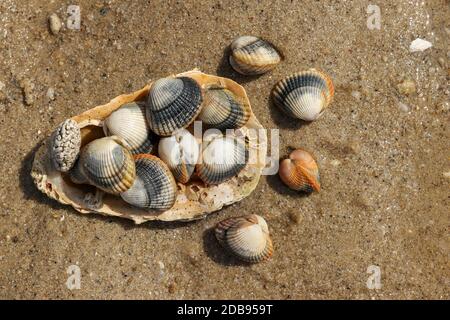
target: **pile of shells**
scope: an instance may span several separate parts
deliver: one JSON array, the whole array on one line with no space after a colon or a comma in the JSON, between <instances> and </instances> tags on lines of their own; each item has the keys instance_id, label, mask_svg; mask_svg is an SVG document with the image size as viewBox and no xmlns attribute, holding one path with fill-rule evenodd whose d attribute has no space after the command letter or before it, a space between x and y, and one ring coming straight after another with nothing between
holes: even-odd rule
<instances>
[{"instance_id":1,"label":"pile of shells","mask_svg":"<svg viewBox=\"0 0 450 320\"><path fill-rule=\"evenodd\" d=\"M257 130L262 128L252 111L250 104L244 89L232 80L209 75L195 70L185 73L160 79L133 93L120 96L105 105L96 107L63 122L36 153L32 170L32 177L39 190L61 203L70 205L83 214L91 212L128 218L140 223L150 220L162 220L166 221L198 219L229 204L239 201L250 194L256 187L265 164L267 145L266 136Z\"/></svg>"}]
</instances>

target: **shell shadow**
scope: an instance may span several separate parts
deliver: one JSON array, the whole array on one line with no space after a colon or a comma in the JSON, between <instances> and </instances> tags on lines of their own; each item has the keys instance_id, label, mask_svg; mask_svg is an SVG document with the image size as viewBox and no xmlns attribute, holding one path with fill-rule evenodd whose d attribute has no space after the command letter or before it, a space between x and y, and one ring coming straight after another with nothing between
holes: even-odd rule
<instances>
[{"instance_id":1,"label":"shell shadow","mask_svg":"<svg viewBox=\"0 0 450 320\"><path fill-rule=\"evenodd\" d=\"M252 264L240 260L229 253L220 245L215 237L214 228L209 228L204 231L203 236L203 244L204 250L207 256L216 263L226 266L248 266Z\"/></svg>"},{"instance_id":2,"label":"shell shadow","mask_svg":"<svg viewBox=\"0 0 450 320\"><path fill-rule=\"evenodd\" d=\"M281 195L289 196L295 198L303 198L309 196L311 193L296 191L291 189L284 184L281 180L278 174L273 174L275 175L267 175L266 178L267 183L271 189L272 189L276 192ZM284 159L280 157L280 162Z\"/></svg>"},{"instance_id":3,"label":"shell shadow","mask_svg":"<svg viewBox=\"0 0 450 320\"><path fill-rule=\"evenodd\" d=\"M276 126L283 129L297 130L304 126L306 126L310 124L311 123L300 119L296 119L289 116L277 107L273 101L271 93L268 103L271 117Z\"/></svg>"},{"instance_id":4,"label":"shell shadow","mask_svg":"<svg viewBox=\"0 0 450 320\"><path fill-rule=\"evenodd\" d=\"M26 200L33 200L38 202L49 206L53 209L63 209L67 207L48 197L38 190L33 181L31 175L31 171L35 153L36 153L43 143L44 139L41 139L25 156L21 161L21 166L19 170L19 186Z\"/></svg>"},{"instance_id":5,"label":"shell shadow","mask_svg":"<svg viewBox=\"0 0 450 320\"><path fill-rule=\"evenodd\" d=\"M261 77L264 74L258 75L248 76L242 75L234 70L231 66L229 62L229 58L231 51L231 50L230 46L227 46L224 50L222 57L216 70L217 75L222 77L229 78L241 84L244 84L255 80Z\"/></svg>"}]
</instances>

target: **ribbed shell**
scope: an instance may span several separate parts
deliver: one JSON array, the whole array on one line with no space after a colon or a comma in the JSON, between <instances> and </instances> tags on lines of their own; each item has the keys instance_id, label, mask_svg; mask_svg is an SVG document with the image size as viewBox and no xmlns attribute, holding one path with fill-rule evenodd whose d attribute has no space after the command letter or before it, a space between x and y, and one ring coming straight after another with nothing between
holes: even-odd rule
<instances>
[{"instance_id":1,"label":"ribbed shell","mask_svg":"<svg viewBox=\"0 0 450 320\"><path fill-rule=\"evenodd\" d=\"M172 172L177 181L181 183L187 183L192 175L199 158L200 152L200 145L192 134L187 129L181 129L176 131L173 136L162 138L159 143L158 148L158 155L167 165Z\"/></svg>"},{"instance_id":2,"label":"ribbed shell","mask_svg":"<svg viewBox=\"0 0 450 320\"><path fill-rule=\"evenodd\" d=\"M80 164L82 172L90 184L91 184L108 193L114 194L118 194L129 189L133 183L135 178L135 164L131 153L125 146L120 138L114 136L97 139L91 142L82 149L80 157Z\"/></svg>"},{"instance_id":3,"label":"ribbed shell","mask_svg":"<svg viewBox=\"0 0 450 320\"><path fill-rule=\"evenodd\" d=\"M245 166L248 160L249 153L244 141L235 137L229 136L218 136L208 141L203 140L201 159L200 163L196 166L198 175L202 181L208 184L219 184L237 175Z\"/></svg>"},{"instance_id":4,"label":"ribbed shell","mask_svg":"<svg viewBox=\"0 0 450 320\"><path fill-rule=\"evenodd\" d=\"M53 165L58 171L65 172L69 171L74 166L79 154L81 143L81 134L77 122L71 119L68 119L61 123L51 136L50 144L50 154Z\"/></svg>"},{"instance_id":5,"label":"ribbed shell","mask_svg":"<svg viewBox=\"0 0 450 320\"><path fill-rule=\"evenodd\" d=\"M145 105L141 102L132 102L124 105L110 115L104 122L104 127L105 135L109 136L114 135L121 137L127 144L132 154L149 153L152 151L153 145L154 135L151 131L147 123L145 115Z\"/></svg>"},{"instance_id":6,"label":"ribbed shell","mask_svg":"<svg viewBox=\"0 0 450 320\"><path fill-rule=\"evenodd\" d=\"M253 214L240 217L230 218L222 221L218 223L215 229L215 235L219 242L233 254L242 260L253 263L261 262L270 258L273 253L273 245L269 233L267 224L262 217Z\"/></svg>"},{"instance_id":7,"label":"ribbed shell","mask_svg":"<svg viewBox=\"0 0 450 320\"><path fill-rule=\"evenodd\" d=\"M265 73L273 69L281 61L281 57L277 50L268 42L256 37L250 36L241 36L234 40L231 45L231 54L229 60L232 67L238 72L245 75L256 75Z\"/></svg>"},{"instance_id":8,"label":"ribbed shell","mask_svg":"<svg viewBox=\"0 0 450 320\"><path fill-rule=\"evenodd\" d=\"M226 129L235 129L240 128L246 124L251 114L250 106L241 99L237 97L229 90L217 87L211 87L206 90L204 100L201 111L198 118L203 121L206 125L223 130Z\"/></svg>"},{"instance_id":9,"label":"ribbed shell","mask_svg":"<svg viewBox=\"0 0 450 320\"><path fill-rule=\"evenodd\" d=\"M275 104L283 110L287 114L292 117L308 121L312 121L318 118L331 102L334 94L334 87L331 78L325 74L314 69L309 70L289 76L277 83L272 93Z\"/></svg>"},{"instance_id":10,"label":"ribbed shell","mask_svg":"<svg viewBox=\"0 0 450 320\"><path fill-rule=\"evenodd\" d=\"M121 194L122 199L128 203L137 207L149 209L164 210L170 209L175 203L177 192L177 188L175 180L169 169L163 161L154 156L146 154L142 154L134 156L136 167L136 178L134 183L129 190L122 193Z\"/></svg>"},{"instance_id":11,"label":"ribbed shell","mask_svg":"<svg viewBox=\"0 0 450 320\"><path fill-rule=\"evenodd\" d=\"M313 157L307 152L301 149L297 149L291 153L288 159L285 159L281 162L279 170L279 175L282 181L289 187L294 190L301 191L309 193L315 191L320 191L320 178L317 164Z\"/></svg>"},{"instance_id":12,"label":"ribbed shell","mask_svg":"<svg viewBox=\"0 0 450 320\"><path fill-rule=\"evenodd\" d=\"M191 123L192 123L201 110L202 95L200 87L195 80L188 77L180 77L178 78L163 78L156 81L150 88L147 100L146 117L150 128L157 134L161 136L169 136L178 129L187 127Z\"/></svg>"}]
</instances>

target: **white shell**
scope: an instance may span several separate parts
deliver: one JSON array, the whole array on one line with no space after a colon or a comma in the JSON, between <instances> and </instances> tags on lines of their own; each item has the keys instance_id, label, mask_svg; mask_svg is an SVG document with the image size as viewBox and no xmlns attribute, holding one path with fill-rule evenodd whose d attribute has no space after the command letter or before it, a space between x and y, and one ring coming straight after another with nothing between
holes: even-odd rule
<instances>
[{"instance_id":1,"label":"white shell","mask_svg":"<svg viewBox=\"0 0 450 320\"><path fill-rule=\"evenodd\" d=\"M65 172L69 171L74 166L79 154L81 143L81 136L80 129L77 123L73 119L68 119L59 125L52 135L50 145L50 152L53 165L58 171Z\"/></svg>"},{"instance_id":2,"label":"white shell","mask_svg":"<svg viewBox=\"0 0 450 320\"><path fill-rule=\"evenodd\" d=\"M254 263L269 259L273 253L273 247L266 221L261 216L252 214L240 217L226 219L218 223L215 229L215 235L219 242L232 253L242 260Z\"/></svg>"},{"instance_id":3,"label":"white shell","mask_svg":"<svg viewBox=\"0 0 450 320\"><path fill-rule=\"evenodd\" d=\"M188 182L194 170L199 158L200 150L200 144L192 134L187 129L181 129L176 131L173 136L163 138L159 141L158 150L158 154L162 161L164 161L172 172L178 182L184 183Z\"/></svg>"},{"instance_id":4,"label":"white shell","mask_svg":"<svg viewBox=\"0 0 450 320\"><path fill-rule=\"evenodd\" d=\"M152 141L153 135L147 123L145 116L145 104L138 102L131 102L133 103L128 103L122 106L111 114L104 122L104 131L107 136L115 135L122 138L127 144L132 154L149 153L152 151L153 145Z\"/></svg>"}]
</instances>

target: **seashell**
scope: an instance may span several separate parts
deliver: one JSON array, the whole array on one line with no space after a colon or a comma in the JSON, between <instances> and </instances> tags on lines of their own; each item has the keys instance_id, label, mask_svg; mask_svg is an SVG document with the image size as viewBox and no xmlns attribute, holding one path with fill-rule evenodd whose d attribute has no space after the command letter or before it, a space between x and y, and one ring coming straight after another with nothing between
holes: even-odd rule
<instances>
[{"instance_id":1,"label":"seashell","mask_svg":"<svg viewBox=\"0 0 450 320\"><path fill-rule=\"evenodd\" d=\"M151 129L157 134L161 136L169 136L178 129L186 127L193 122L201 110L202 95L200 86L194 79L187 77L181 77L177 78L169 77L157 80L150 88L148 95L146 112L147 120Z\"/></svg>"},{"instance_id":2,"label":"seashell","mask_svg":"<svg viewBox=\"0 0 450 320\"><path fill-rule=\"evenodd\" d=\"M192 134L187 129L180 129L174 133L174 135L170 137L165 137L160 140L158 147L158 154L162 161L164 161L172 172L177 181L181 183L187 183L193 173L199 158L200 150L200 145Z\"/></svg>"},{"instance_id":3,"label":"seashell","mask_svg":"<svg viewBox=\"0 0 450 320\"><path fill-rule=\"evenodd\" d=\"M105 119L103 128L106 136L114 135L123 138L132 154L151 153L153 146L154 135L151 131L147 123L145 115L145 105L140 102L132 102L123 105L117 110L112 113L109 117Z\"/></svg>"},{"instance_id":4,"label":"seashell","mask_svg":"<svg viewBox=\"0 0 450 320\"><path fill-rule=\"evenodd\" d=\"M132 186L126 191L120 194L121 198L128 203L140 208L163 210L170 209L175 203L177 192L177 186L174 177L165 163L160 159L158 157L146 154L134 155L136 170L136 178Z\"/></svg>"},{"instance_id":5,"label":"seashell","mask_svg":"<svg viewBox=\"0 0 450 320\"><path fill-rule=\"evenodd\" d=\"M203 218L209 214L237 202L250 195L258 185L265 164L267 149L267 135L265 130L258 130L263 128L252 111L249 121L239 130L239 134L245 137L246 144L251 152L249 162L239 175L246 179L230 179L218 185L206 185L198 179L191 179L186 184L178 183L177 197L174 206L167 210L154 210L135 207L128 204L119 196L106 195L92 206L93 188L84 184L75 184L70 181L71 174L76 171L77 165L69 171L70 177L57 170L51 163L49 143L51 139L46 139L35 152L31 172L32 179L37 188L46 195L64 205L70 205L77 211L84 214L93 213L130 219L139 224L148 221L185 221ZM151 83L136 91L115 97L109 102L85 111L70 118L77 123L81 131L81 144L82 148L94 140L104 137L102 125L108 116L125 104L135 101L145 100L148 95ZM203 89L215 85L225 88L250 105L244 88L231 79L205 74L195 69L176 76L193 78Z\"/></svg>"},{"instance_id":6,"label":"seashell","mask_svg":"<svg viewBox=\"0 0 450 320\"><path fill-rule=\"evenodd\" d=\"M266 221L259 215L252 214L240 217L229 218L218 223L215 229L215 234L218 241L232 253L242 260L248 262L257 263L269 259L273 253L273 246Z\"/></svg>"},{"instance_id":7,"label":"seashell","mask_svg":"<svg viewBox=\"0 0 450 320\"><path fill-rule=\"evenodd\" d=\"M209 184L219 184L235 176L245 167L248 160L249 153L244 141L234 136L228 135L224 136L220 134L214 133L213 134L205 136L202 145L201 162L196 166L197 170L197 174L204 183Z\"/></svg>"},{"instance_id":8,"label":"seashell","mask_svg":"<svg viewBox=\"0 0 450 320\"><path fill-rule=\"evenodd\" d=\"M257 75L265 73L275 68L276 65L280 62L282 58L279 52L275 49L273 45L266 41L253 36L241 36L234 40L231 45L231 54L229 58L229 61L234 70L244 75Z\"/></svg>"},{"instance_id":9,"label":"seashell","mask_svg":"<svg viewBox=\"0 0 450 320\"><path fill-rule=\"evenodd\" d=\"M236 129L245 125L250 117L251 112L248 104L242 99L240 99L234 95L231 91L221 87L213 86L214 87L207 88L204 96L204 100L201 111L198 117L204 123L211 127L217 128L222 130L227 129Z\"/></svg>"},{"instance_id":10,"label":"seashell","mask_svg":"<svg viewBox=\"0 0 450 320\"><path fill-rule=\"evenodd\" d=\"M89 183L108 193L114 194L118 194L129 189L133 183L135 178L135 166L133 158L130 151L126 148L123 141L119 138L114 136L97 139L91 142L84 147L81 152L79 161L78 168Z\"/></svg>"},{"instance_id":11,"label":"seashell","mask_svg":"<svg viewBox=\"0 0 450 320\"><path fill-rule=\"evenodd\" d=\"M281 162L279 170L279 175L282 181L293 190L308 192L309 193L315 191L320 191L320 178L317 164L313 157L307 152L301 149L296 149L290 154L288 159L285 159Z\"/></svg>"},{"instance_id":12,"label":"seashell","mask_svg":"<svg viewBox=\"0 0 450 320\"><path fill-rule=\"evenodd\" d=\"M334 94L334 87L331 79L328 75L314 69L294 74L278 82L274 88L272 95L275 104L280 108L288 115L292 117L308 121L312 121L320 117L331 102Z\"/></svg>"},{"instance_id":13,"label":"seashell","mask_svg":"<svg viewBox=\"0 0 450 320\"><path fill-rule=\"evenodd\" d=\"M77 122L71 119L68 119L59 125L52 135L50 143L50 155L54 166L58 171L65 172L69 171L74 166L79 154L81 143L81 133Z\"/></svg>"}]
</instances>

